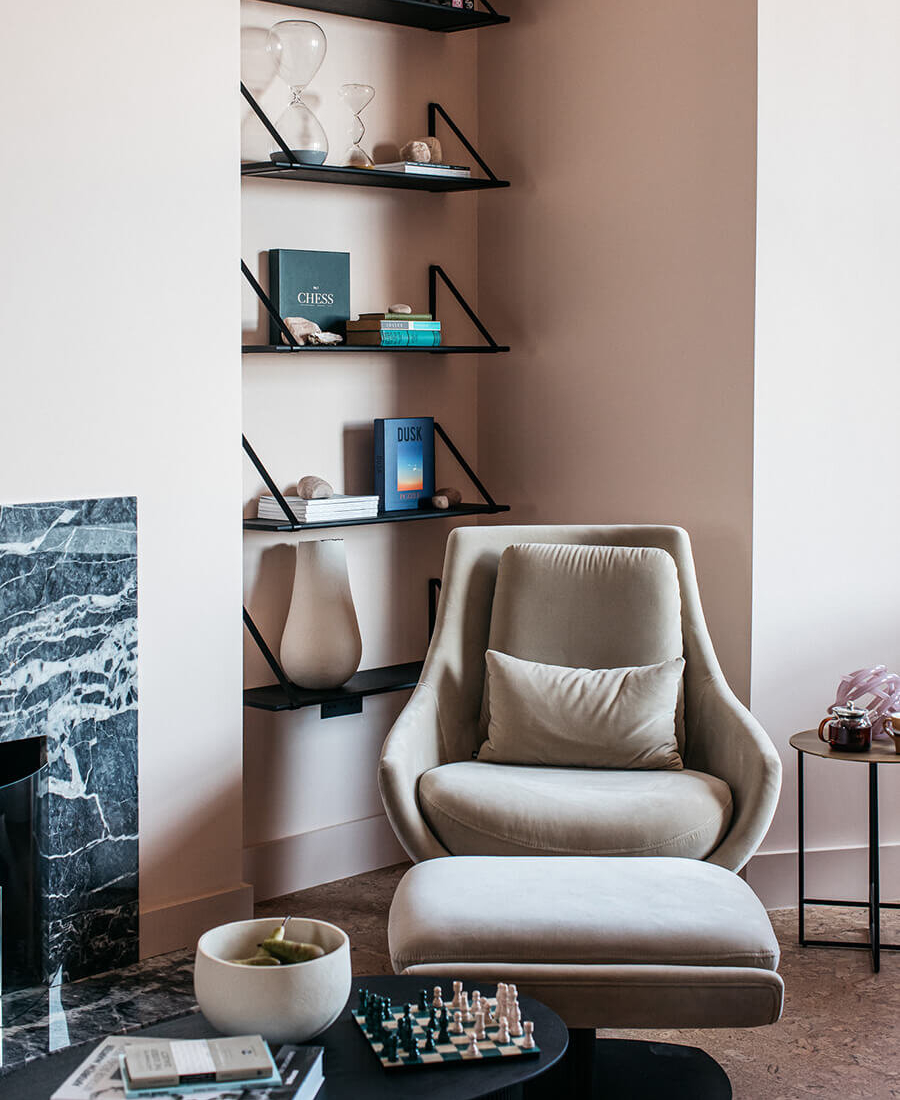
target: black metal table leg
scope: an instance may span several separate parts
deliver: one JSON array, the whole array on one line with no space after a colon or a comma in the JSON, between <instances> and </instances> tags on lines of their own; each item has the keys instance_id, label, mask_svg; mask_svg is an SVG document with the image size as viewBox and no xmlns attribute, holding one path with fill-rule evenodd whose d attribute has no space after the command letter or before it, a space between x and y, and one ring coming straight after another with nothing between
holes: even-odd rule
<instances>
[{"instance_id":1,"label":"black metal table leg","mask_svg":"<svg viewBox=\"0 0 900 1100\"><path fill-rule=\"evenodd\" d=\"M880 870L878 804L878 786L877 765L871 762L868 766L869 772L869 929L873 970L877 973L880 969Z\"/></svg>"},{"instance_id":2,"label":"black metal table leg","mask_svg":"<svg viewBox=\"0 0 900 1100\"><path fill-rule=\"evenodd\" d=\"M798 761L798 875L798 912L799 916L798 920L799 942L800 946L805 946L805 849L804 826L804 753L797 753Z\"/></svg>"}]
</instances>

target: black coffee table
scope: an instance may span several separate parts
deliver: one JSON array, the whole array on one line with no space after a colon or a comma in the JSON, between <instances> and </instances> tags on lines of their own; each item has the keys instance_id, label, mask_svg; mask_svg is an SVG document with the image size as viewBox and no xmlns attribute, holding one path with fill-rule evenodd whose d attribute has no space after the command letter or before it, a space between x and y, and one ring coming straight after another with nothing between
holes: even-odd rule
<instances>
[{"instance_id":1,"label":"black coffee table","mask_svg":"<svg viewBox=\"0 0 900 1100\"><path fill-rule=\"evenodd\" d=\"M350 1013L359 986L390 997L395 1004L416 1000L419 989L436 981L425 982L419 977L358 977L354 979L354 991L337 1022L311 1043L325 1047L325 1081L317 1100L452 1100L473 1100L514 1095L517 1087L537 1078L562 1058L569 1042L566 1026L557 1014L536 1000L520 996L524 1018L535 1021L534 1033L541 1053L536 1057L459 1063L388 1071L382 1067ZM0 1100L46 1100L103 1037L35 1060L0 1079ZM217 1034L199 1013L140 1029L134 1035L191 1038L211 1037ZM485 994L494 993L490 987L480 986ZM473 990L471 982L464 987Z\"/></svg>"}]
</instances>

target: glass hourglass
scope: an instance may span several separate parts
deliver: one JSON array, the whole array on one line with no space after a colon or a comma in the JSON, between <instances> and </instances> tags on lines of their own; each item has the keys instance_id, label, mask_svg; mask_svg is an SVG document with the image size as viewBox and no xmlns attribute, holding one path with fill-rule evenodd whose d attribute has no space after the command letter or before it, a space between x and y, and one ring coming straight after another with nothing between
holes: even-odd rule
<instances>
[{"instance_id":1,"label":"glass hourglass","mask_svg":"<svg viewBox=\"0 0 900 1100\"><path fill-rule=\"evenodd\" d=\"M374 162L360 144L365 132L365 126L360 117L361 113L374 97L375 89L367 84L347 83L340 86L339 95L353 115L353 119L348 131L351 142L345 154L344 163L347 166L367 168L373 166Z\"/></svg>"},{"instance_id":2,"label":"glass hourglass","mask_svg":"<svg viewBox=\"0 0 900 1100\"><path fill-rule=\"evenodd\" d=\"M318 71L325 57L327 46L326 37L321 27L310 21L287 20L277 23L270 29L267 48L274 58L278 75L291 87L292 101L276 122L276 128L299 164L318 165L324 163L328 153L328 142L324 129L315 114L303 100L303 93ZM285 160L281 148L270 151L270 158L274 161Z\"/></svg>"}]
</instances>

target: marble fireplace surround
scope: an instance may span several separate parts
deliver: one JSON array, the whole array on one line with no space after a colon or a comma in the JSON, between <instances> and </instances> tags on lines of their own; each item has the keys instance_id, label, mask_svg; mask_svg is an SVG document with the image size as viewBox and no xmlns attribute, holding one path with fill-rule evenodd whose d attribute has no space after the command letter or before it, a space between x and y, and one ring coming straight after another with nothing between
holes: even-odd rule
<instances>
[{"instance_id":1,"label":"marble fireplace surround","mask_svg":"<svg viewBox=\"0 0 900 1100\"><path fill-rule=\"evenodd\" d=\"M138 956L137 613L136 499L128 497L0 506L0 742L43 736L47 747L46 782L38 808L42 970L45 981L70 980L134 962Z\"/></svg>"}]
</instances>

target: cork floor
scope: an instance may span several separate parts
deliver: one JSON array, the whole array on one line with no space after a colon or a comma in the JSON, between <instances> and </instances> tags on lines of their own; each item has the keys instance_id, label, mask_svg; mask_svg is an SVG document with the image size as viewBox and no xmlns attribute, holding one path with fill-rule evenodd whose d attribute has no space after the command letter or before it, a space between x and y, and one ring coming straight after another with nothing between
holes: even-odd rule
<instances>
[{"instance_id":1,"label":"cork floor","mask_svg":"<svg viewBox=\"0 0 900 1100\"><path fill-rule=\"evenodd\" d=\"M652 1038L701 1047L719 1061L731 1078L736 1100L789 1100L796 1097L834 1098L840 1100L888 1100L900 1097L900 952L883 954L881 974L873 975L867 952L801 948L796 945L796 909L784 909L770 913L783 952L780 970L786 985L784 1016L777 1024L761 1029L649 1032L598 1032L602 1034ZM401 865L334 882L257 905L258 916L294 914L331 920L350 934L354 974L391 973L387 943L387 915L392 894L407 865ZM864 912L852 909L808 909L808 936L864 940L866 936ZM886 911L883 917L883 940L900 943L900 912Z\"/></svg>"}]
</instances>

